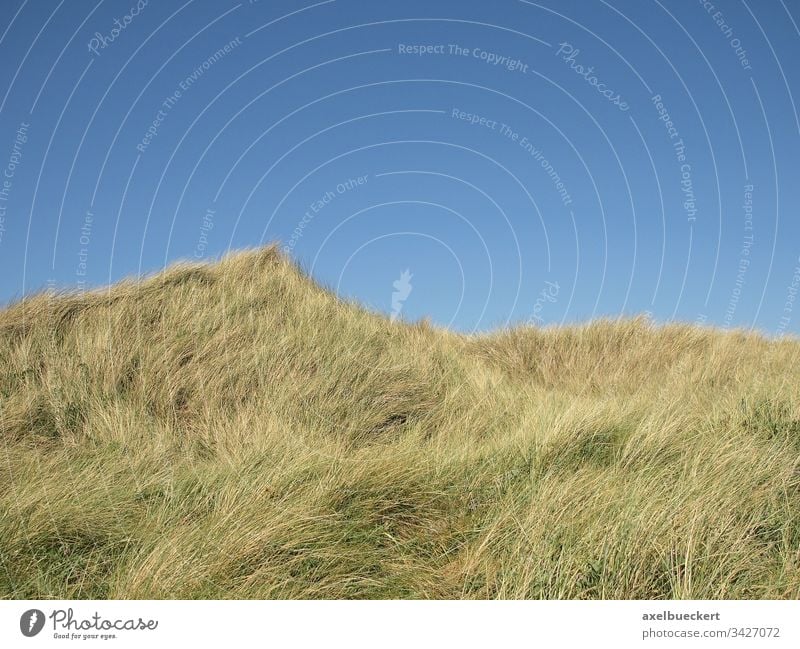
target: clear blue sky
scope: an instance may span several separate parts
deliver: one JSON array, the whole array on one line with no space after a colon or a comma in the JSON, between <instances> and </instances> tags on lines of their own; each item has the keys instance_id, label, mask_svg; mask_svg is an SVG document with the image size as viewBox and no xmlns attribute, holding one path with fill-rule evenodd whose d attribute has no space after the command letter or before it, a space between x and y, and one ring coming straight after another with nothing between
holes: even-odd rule
<instances>
[{"instance_id":1,"label":"clear blue sky","mask_svg":"<svg viewBox=\"0 0 800 649\"><path fill-rule=\"evenodd\" d=\"M462 331L485 330L516 322L551 324L647 312L658 321L683 320L783 334L800 332L800 198L800 33L798 0L748 0L416 1L116 1L2 0L0 24L0 301L7 302L49 285L86 289L133 275L151 273L180 258L213 258L227 251L277 241L320 281L376 310L411 320L425 316Z\"/></svg>"}]
</instances>

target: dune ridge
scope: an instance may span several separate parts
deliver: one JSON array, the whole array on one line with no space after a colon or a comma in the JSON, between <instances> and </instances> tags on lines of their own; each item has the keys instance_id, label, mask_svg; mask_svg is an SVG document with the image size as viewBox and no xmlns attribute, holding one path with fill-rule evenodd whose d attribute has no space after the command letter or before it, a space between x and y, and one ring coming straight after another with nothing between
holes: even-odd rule
<instances>
[{"instance_id":1,"label":"dune ridge","mask_svg":"<svg viewBox=\"0 0 800 649\"><path fill-rule=\"evenodd\" d=\"M178 264L154 276L87 293L33 296L0 311L0 598L799 598L800 590L800 346L797 340L679 325L657 326L643 319L592 322L581 326L514 329L470 337L420 323L396 322L340 300L310 280L274 246L230 255L216 263Z\"/></svg>"}]
</instances>

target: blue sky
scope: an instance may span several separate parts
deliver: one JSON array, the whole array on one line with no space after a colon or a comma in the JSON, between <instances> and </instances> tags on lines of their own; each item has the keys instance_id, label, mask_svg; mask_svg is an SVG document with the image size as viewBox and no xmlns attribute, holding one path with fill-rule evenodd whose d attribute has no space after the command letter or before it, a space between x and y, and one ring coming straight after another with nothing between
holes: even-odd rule
<instances>
[{"instance_id":1,"label":"blue sky","mask_svg":"<svg viewBox=\"0 0 800 649\"><path fill-rule=\"evenodd\" d=\"M424 317L462 331L482 331L520 322L545 325L645 312L658 321L678 320L761 330L774 335L800 332L800 234L799 203L800 3L795 0L724 0L447 1L113 1L3 0L0 18L0 300L5 303L47 286L84 290L133 275L151 273L178 259L212 259L227 251L276 241L320 282L374 309L410 320Z\"/></svg>"}]
</instances>

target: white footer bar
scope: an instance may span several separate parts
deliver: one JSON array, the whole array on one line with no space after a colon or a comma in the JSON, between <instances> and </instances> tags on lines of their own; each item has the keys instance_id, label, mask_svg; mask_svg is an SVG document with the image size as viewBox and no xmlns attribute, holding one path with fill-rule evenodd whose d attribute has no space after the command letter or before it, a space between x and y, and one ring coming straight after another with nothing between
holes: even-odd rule
<instances>
[{"instance_id":1,"label":"white footer bar","mask_svg":"<svg viewBox=\"0 0 800 649\"><path fill-rule=\"evenodd\" d=\"M520 602L435 602L401 601L391 602L189 601L4 601L0 603L0 647L71 647L76 646L143 647L149 648L232 643L241 647L424 647L558 647L562 645L604 647L688 646L800 647L800 603L792 601L648 601L562 602L542 601Z\"/></svg>"}]
</instances>

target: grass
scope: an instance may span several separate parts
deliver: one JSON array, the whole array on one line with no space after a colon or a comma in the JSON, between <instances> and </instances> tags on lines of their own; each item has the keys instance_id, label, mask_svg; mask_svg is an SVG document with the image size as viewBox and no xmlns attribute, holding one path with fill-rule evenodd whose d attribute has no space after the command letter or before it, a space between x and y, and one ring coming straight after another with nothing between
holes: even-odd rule
<instances>
[{"instance_id":1,"label":"grass","mask_svg":"<svg viewBox=\"0 0 800 649\"><path fill-rule=\"evenodd\" d=\"M800 578L800 342L682 325L656 327L643 320L594 322L578 327L510 330L472 338L420 324L396 323L339 300L312 282L272 248L231 255L217 264L174 266L158 276L90 293L34 296L0 311L0 598L799 598Z\"/></svg>"}]
</instances>

